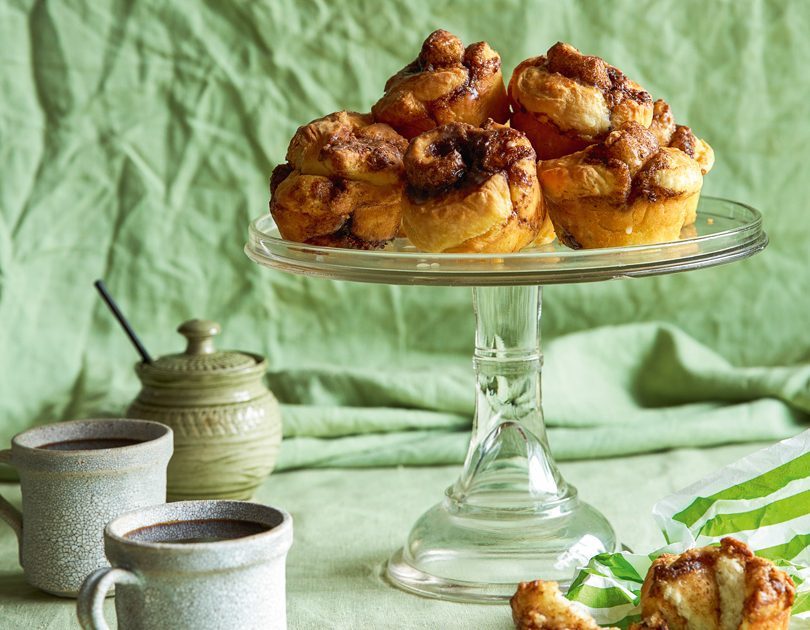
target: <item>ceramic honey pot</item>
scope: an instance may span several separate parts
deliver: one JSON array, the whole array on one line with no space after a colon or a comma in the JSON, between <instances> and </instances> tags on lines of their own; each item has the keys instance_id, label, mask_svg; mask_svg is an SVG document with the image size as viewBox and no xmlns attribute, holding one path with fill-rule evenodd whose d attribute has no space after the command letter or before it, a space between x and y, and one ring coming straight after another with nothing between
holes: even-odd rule
<instances>
[{"instance_id":1,"label":"ceramic honey pot","mask_svg":"<svg viewBox=\"0 0 810 630\"><path fill-rule=\"evenodd\" d=\"M177 329L188 341L186 352L160 357L150 364L140 362L134 367L143 387L127 412L127 417L160 421L174 430L175 449L168 468L167 492L169 500L208 499L250 499L256 489L271 472L277 459L282 436L281 414L277 400L264 384L266 361L260 355L234 351L216 351L212 338L221 332L220 324L207 320L189 320Z\"/></svg>"}]
</instances>

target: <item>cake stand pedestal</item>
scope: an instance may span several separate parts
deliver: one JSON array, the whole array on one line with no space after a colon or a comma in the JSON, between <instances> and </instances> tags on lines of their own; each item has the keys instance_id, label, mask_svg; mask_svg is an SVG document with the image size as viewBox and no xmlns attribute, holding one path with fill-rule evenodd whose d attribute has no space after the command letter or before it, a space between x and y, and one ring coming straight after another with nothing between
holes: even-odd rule
<instances>
[{"instance_id":1,"label":"cake stand pedestal","mask_svg":"<svg viewBox=\"0 0 810 630\"><path fill-rule=\"evenodd\" d=\"M732 262L762 250L767 243L759 211L732 201L703 197L696 224L685 229L680 240L663 244L595 250L570 250L554 244L510 254L424 254L401 238L383 251L361 251L310 246L282 240L269 215L252 222L245 252L256 263L292 273L364 282L472 287L476 324L473 362L476 374L476 406L469 449L459 478L446 492L443 499L417 519L404 546L391 557L386 568L389 579L400 588L426 596L467 602L500 602L510 598L518 582L541 578L569 585L577 569L598 553L617 550L617 538L604 516L579 498L575 488L563 480L549 448L542 411L540 381L542 358L540 346L541 286L670 273Z\"/></svg>"}]
</instances>

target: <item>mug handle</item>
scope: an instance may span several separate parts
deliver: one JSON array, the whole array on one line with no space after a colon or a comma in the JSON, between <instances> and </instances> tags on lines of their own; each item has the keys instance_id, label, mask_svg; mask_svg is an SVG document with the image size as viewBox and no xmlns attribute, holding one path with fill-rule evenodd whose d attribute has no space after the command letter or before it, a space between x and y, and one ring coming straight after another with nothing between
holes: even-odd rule
<instances>
[{"instance_id":1,"label":"mug handle","mask_svg":"<svg viewBox=\"0 0 810 630\"><path fill-rule=\"evenodd\" d=\"M110 630L104 618L103 606L107 593L116 584L138 584L139 581L135 573L128 570L115 567L102 567L89 574L83 583L77 600L77 613L80 624L84 630Z\"/></svg>"},{"instance_id":2,"label":"mug handle","mask_svg":"<svg viewBox=\"0 0 810 630\"><path fill-rule=\"evenodd\" d=\"M0 519L6 522L13 530L18 540L18 544L20 559L22 562L22 541L23 517L21 512L0 495ZM11 449L0 450L0 464L5 464L11 467Z\"/></svg>"}]
</instances>

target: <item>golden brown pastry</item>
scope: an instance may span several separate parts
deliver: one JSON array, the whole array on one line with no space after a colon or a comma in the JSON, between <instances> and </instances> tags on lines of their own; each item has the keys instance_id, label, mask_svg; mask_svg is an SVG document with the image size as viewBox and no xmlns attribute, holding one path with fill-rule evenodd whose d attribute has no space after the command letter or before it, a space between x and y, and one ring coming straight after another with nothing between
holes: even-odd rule
<instances>
[{"instance_id":1,"label":"golden brown pastry","mask_svg":"<svg viewBox=\"0 0 810 630\"><path fill-rule=\"evenodd\" d=\"M451 123L423 133L412 140L404 158L408 191L403 218L404 230L415 246L427 252L515 252L528 245L536 238L545 218L545 210L536 172L535 154L527 138L520 132L489 120L481 129L462 123Z\"/></svg>"},{"instance_id":2,"label":"golden brown pastry","mask_svg":"<svg viewBox=\"0 0 810 630\"><path fill-rule=\"evenodd\" d=\"M556 234L549 214L546 211L545 218L541 226L537 236L533 242L534 245L541 246L552 242L556 239Z\"/></svg>"},{"instance_id":3,"label":"golden brown pastry","mask_svg":"<svg viewBox=\"0 0 810 630\"><path fill-rule=\"evenodd\" d=\"M600 630L600 626L596 623L587 610L580 604L566 599L560 591L556 582L537 581L520 583L517 591L510 600L513 620L518 630Z\"/></svg>"},{"instance_id":4,"label":"golden brown pastry","mask_svg":"<svg viewBox=\"0 0 810 630\"><path fill-rule=\"evenodd\" d=\"M671 147L679 149L697 161L700 166L703 176L710 171L714 163L714 152L710 145L702 139L697 138L689 127L676 124L669 105L663 99L655 100L653 118L650 128L661 146ZM692 225L696 219L696 207L687 215L685 225Z\"/></svg>"},{"instance_id":5,"label":"golden brown pastry","mask_svg":"<svg viewBox=\"0 0 810 630\"><path fill-rule=\"evenodd\" d=\"M604 141L562 158L539 161L538 174L549 213L559 240L572 248L597 248L656 243L677 240L688 214L694 210L698 202L703 179L698 163L681 150L670 147L660 147L653 133L638 123L630 122L607 136Z\"/></svg>"},{"instance_id":6,"label":"golden brown pastry","mask_svg":"<svg viewBox=\"0 0 810 630\"><path fill-rule=\"evenodd\" d=\"M517 65L509 83L509 98L512 109L511 126L524 132L528 136L540 159L556 158L578 151L602 139L612 131L631 121L648 128L652 120L653 104L650 95L616 68L609 65L599 57L584 55L568 44L557 42L545 55L528 59Z\"/></svg>"},{"instance_id":7,"label":"golden brown pastry","mask_svg":"<svg viewBox=\"0 0 810 630\"><path fill-rule=\"evenodd\" d=\"M465 49L459 38L444 30L436 30L425 40L418 57L386 82L384 95L372 108L374 120L388 124L408 139L439 125L452 122L463 122L478 126L490 118L503 124L509 117L509 108L501 70L501 57L485 42L473 43Z\"/></svg>"},{"instance_id":8,"label":"golden brown pastry","mask_svg":"<svg viewBox=\"0 0 810 630\"><path fill-rule=\"evenodd\" d=\"M275 167L270 182L271 195L270 210L283 238L314 245L366 249L380 248L397 235L401 225L404 186L403 155L409 143L387 125L373 122L371 115L342 111L319 119L299 128L290 143L287 153L287 163Z\"/></svg>"},{"instance_id":9,"label":"golden brown pastry","mask_svg":"<svg viewBox=\"0 0 810 630\"><path fill-rule=\"evenodd\" d=\"M689 550L679 555L665 554L656 559L647 574L641 593L642 622L631 626L632 630L787 630L795 593L795 587L790 577L767 560L755 556L745 544L730 538L724 538L720 545Z\"/></svg>"},{"instance_id":10,"label":"golden brown pastry","mask_svg":"<svg viewBox=\"0 0 810 630\"><path fill-rule=\"evenodd\" d=\"M689 127L676 124L669 105L662 99L657 99L654 104L654 112L650 130L656 137L660 145L677 148L683 151L698 162L704 175L710 171L714 163L714 152L710 145L702 139L697 138Z\"/></svg>"}]
</instances>

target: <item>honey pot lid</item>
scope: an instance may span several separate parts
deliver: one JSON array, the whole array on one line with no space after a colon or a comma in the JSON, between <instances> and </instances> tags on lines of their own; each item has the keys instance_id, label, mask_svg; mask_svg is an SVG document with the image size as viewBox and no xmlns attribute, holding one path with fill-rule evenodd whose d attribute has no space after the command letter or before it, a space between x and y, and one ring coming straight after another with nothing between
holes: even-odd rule
<instances>
[{"instance_id":1,"label":"honey pot lid","mask_svg":"<svg viewBox=\"0 0 810 630\"><path fill-rule=\"evenodd\" d=\"M187 375L191 373L233 373L256 367L263 360L259 356L236 351L219 351L214 348L213 337L221 333L221 327L219 323L209 320L192 319L185 322L178 327L177 331L187 339L187 346L185 352L167 355L158 358L148 367L149 371L156 370L164 373L168 372L180 375Z\"/></svg>"}]
</instances>

